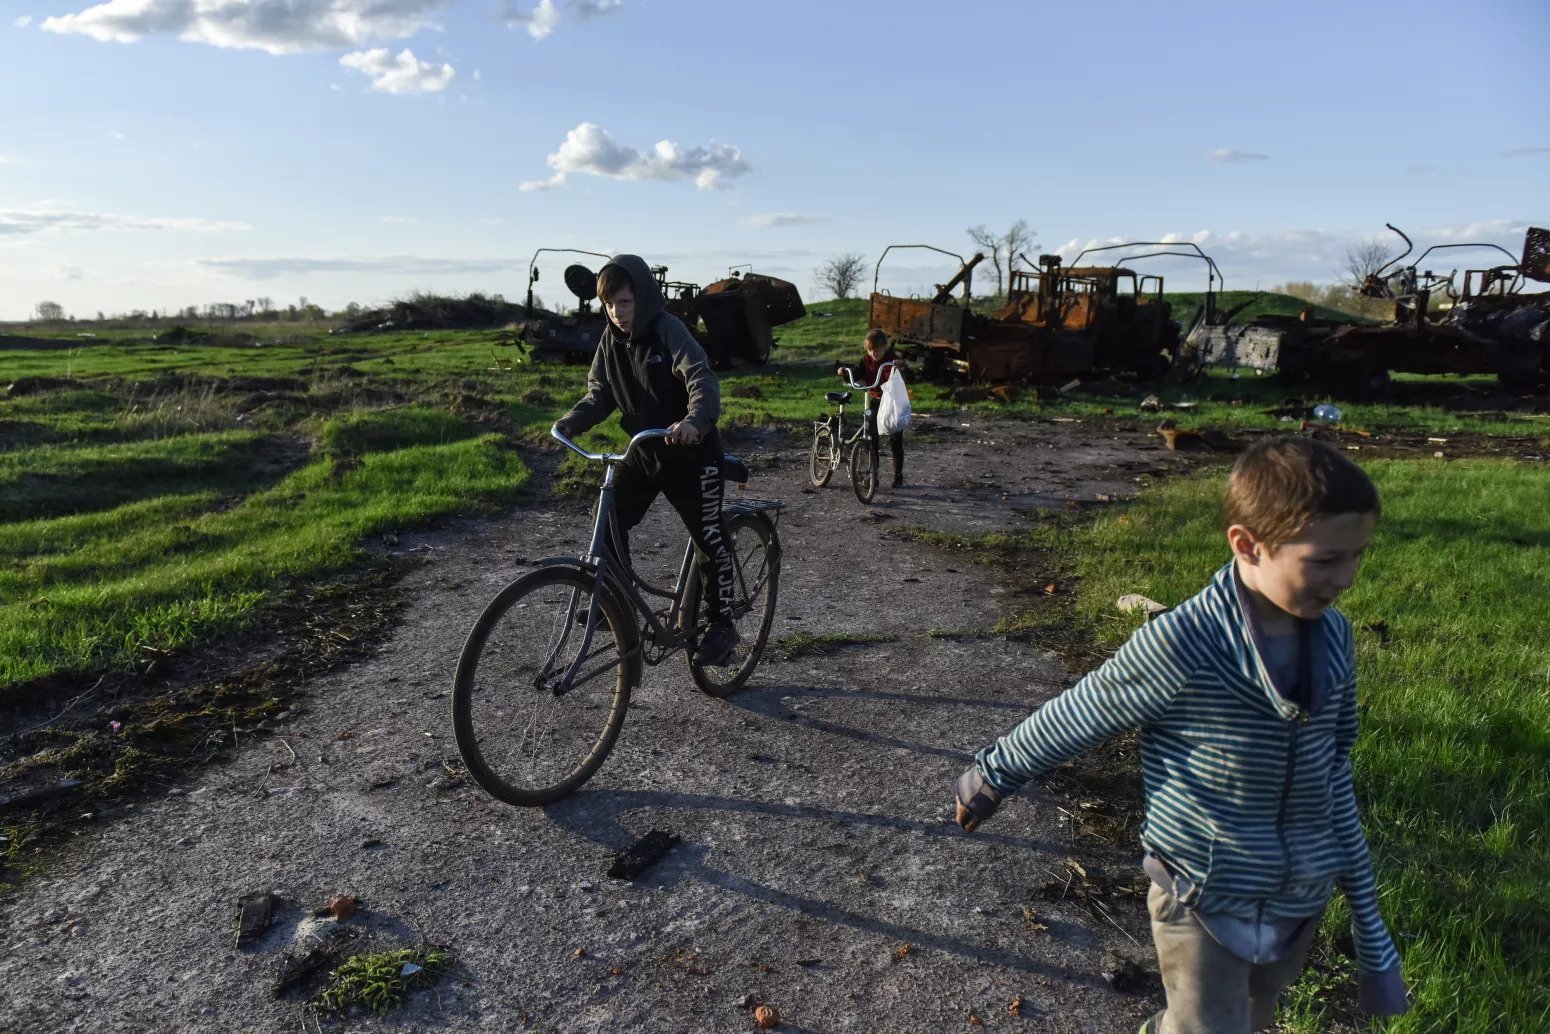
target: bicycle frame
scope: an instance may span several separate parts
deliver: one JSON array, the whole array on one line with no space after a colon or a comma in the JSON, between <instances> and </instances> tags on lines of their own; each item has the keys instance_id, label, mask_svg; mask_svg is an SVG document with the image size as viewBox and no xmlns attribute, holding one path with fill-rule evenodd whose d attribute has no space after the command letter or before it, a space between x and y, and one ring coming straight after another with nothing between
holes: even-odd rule
<instances>
[{"instance_id":1,"label":"bicycle frame","mask_svg":"<svg viewBox=\"0 0 1550 1034\"><path fill-rule=\"evenodd\" d=\"M552 428L551 436L584 458L606 463L592 534L586 553L579 559L561 557L545 563L578 565L593 576L593 602L588 610L580 651L559 684L545 686L559 695L601 673L602 668L581 677L583 665L591 656L591 640L598 622L598 594L608 592L622 605L627 605L645 625L635 633L648 639L661 652L654 656L644 652L644 641L634 642L626 661L636 656L653 665L690 644L703 627L688 613L697 602L698 576L694 541L687 543L674 588L667 592L648 583L635 572L617 535L611 542L610 532L617 530L612 520L615 510L614 493L617 465L625 460L635 446L643 440L667 436L667 429L648 429L633 435L623 454L589 453ZM563 650L576 623L578 601L573 597L566 615L565 631L543 666L544 673ZM672 601L661 621L642 592ZM733 565L742 600L749 595L743 571Z\"/></svg>"},{"instance_id":2,"label":"bicycle frame","mask_svg":"<svg viewBox=\"0 0 1550 1034\"><path fill-rule=\"evenodd\" d=\"M848 389L863 391L863 412L860 428L847 439L844 434L843 412L845 403L838 403L839 408L834 425L835 438L839 448L840 457L835 461L834 466L843 461L844 453L843 446L853 445L858 438L865 438L875 450L877 444L872 429L872 424L867 418L873 413L871 402L870 391L881 386L884 373L898 364L897 360L884 362L878 369L877 376L872 385L861 385L856 382L850 367L842 367ZM828 419L821 421L815 421L815 428L829 425Z\"/></svg>"}]
</instances>

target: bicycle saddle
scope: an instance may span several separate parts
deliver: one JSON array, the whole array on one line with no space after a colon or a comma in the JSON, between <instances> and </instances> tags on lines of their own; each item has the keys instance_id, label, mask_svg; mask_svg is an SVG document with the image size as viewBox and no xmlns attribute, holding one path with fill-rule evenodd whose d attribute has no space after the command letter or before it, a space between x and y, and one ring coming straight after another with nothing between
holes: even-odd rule
<instances>
[{"instance_id":1,"label":"bicycle saddle","mask_svg":"<svg viewBox=\"0 0 1550 1034\"><path fill-rule=\"evenodd\" d=\"M845 403L850 400L852 393L849 391L828 391L825 396L828 401L836 403Z\"/></svg>"},{"instance_id":2,"label":"bicycle saddle","mask_svg":"<svg viewBox=\"0 0 1550 1034\"><path fill-rule=\"evenodd\" d=\"M749 479L749 470L743 462L730 454L724 454L721 460L721 469L724 480L738 484L745 484Z\"/></svg>"}]
</instances>

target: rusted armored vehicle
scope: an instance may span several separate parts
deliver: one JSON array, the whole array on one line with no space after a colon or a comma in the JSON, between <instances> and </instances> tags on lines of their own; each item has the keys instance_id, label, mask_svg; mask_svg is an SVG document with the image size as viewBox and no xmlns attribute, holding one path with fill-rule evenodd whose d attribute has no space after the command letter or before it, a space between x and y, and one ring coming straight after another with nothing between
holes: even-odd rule
<instances>
[{"instance_id":1,"label":"rusted armored vehicle","mask_svg":"<svg viewBox=\"0 0 1550 1034\"><path fill-rule=\"evenodd\" d=\"M667 266L650 267L661 289L667 310L680 318L701 344L715 369L723 369L746 362L767 363L774 340L771 329L805 316L805 308L796 287L787 281L759 274L736 271L702 289L697 283L667 280ZM567 288L578 300L577 308L566 314L534 308L533 286L540 278L537 256L549 252L592 256L607 261L608 254L572 249L538 249L530 263L527 298L527 317L519 338L537 360L589 362L608 320L597 300L597 273L579 262L566 267L563 277Z\"/></svg>"},{"instance_id":2,"label":"rusted armored vehicle","mask_svg":"<svg viewBox=\"0 0 1550 1034\"><path fill-rule=\"evenodd\" d=\"M796 287L788 281L757 273L734 270L725 278L707 285L694 300L693 311L703 323L702 342L713 365L719 368L742 362L763 363L768 362L774 342L773 329L806 316L805 306Z\"/></svg>"},{"instance_id":3,"label":"rusted armored vehicle","mask_svg":"<svg viewBox=\"0 0 1550 1034\"><path fill-rule=\"evenodd\" d=\"M1124 266L1089 266L1064 266L1058 255L1041 255L1036 269L1014 269L1009 276L1007 301L995 315L980 315L970 309L972 270L984 257L978 253L968 260L930 245L890 245L877 262L868 320L906 348L921 364L926 377L938 379L1051 382L1077 375L1126 372L1152 378L1166 372L1180 337L1168 302L1162 297L1162 277L1140 274ZM959 272L929 298L899 298L876 288L882 261L891 250L922 247L960 260ZM955 300L952 292L961 285L963 298Z\"/></svg>"},{"instance_id":4,"label":"rusted armored vehicle","mask_svg":"<svg viewBox=\"0 0 1550 1034\"><path fill-rule=\"evenodd\" d=\"M1197 364L1255 368L1347 396L1377 395L1387 387L1390 372L1476 374L1495 374L1505 387L1539 389L1550 381L1550 293L1524 293L1527 280L1550 283L1550 231L1532 226L1527 232L1521 258L1492 243L1434 245L1407 266L1398 265L1414 249L1407 235L1390 225L1406 244L1403 251L1366 279L1359 289L1364 296L1394 300L1394 316L1388 323L1368 324L1284 316L1261 316L1246 324L1218 324L1190 333L1184 352ZM1465 271L1461 285L1457 283L1458 269L1442 275L1424 267L1424 260L1435 251L1494 248L1512 261L1508 264Z\"/></svg>"}]
</instances>

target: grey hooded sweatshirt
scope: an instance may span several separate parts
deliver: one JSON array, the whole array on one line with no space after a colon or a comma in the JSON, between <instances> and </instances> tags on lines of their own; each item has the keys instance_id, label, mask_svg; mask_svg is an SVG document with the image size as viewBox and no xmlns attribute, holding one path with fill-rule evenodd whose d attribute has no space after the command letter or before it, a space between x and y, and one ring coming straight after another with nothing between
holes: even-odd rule
<instances>
[{"instance_id":1,"label":"grey hooded sweatshirt","mask_svg":"<svg viewBox=\"0 0 1550 1034\"><path fill-rule=\"evenodd\" d=\"M721 445L717 431L720 412L719 382L704 352L682 321L666 309L660 286L643 259L633 254L616 255L603 268L619 266L629 275L634 287L635 313L631 333L623 333L610 320L600 340L589 371L586 395L560 420L576 435L596 425L617 408L622 426L629 434L687 419L702 434L698 453L720 457Z\"/></svg>"}]
</instances>

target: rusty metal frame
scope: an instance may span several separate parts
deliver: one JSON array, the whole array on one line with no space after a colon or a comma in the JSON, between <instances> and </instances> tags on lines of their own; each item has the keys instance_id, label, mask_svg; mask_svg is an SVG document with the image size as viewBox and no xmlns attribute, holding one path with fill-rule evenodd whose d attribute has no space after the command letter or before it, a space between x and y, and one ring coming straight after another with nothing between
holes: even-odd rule
<instances>
[{"instance_id":1,"label":"rusty metal frame","mask_svg":"<svg viewBox=\"0 0 1550 1034\"><path fill-rule=\"evenodd\" d=\"M1091 253L1127 248L1158 247L1175 248L1190 248L1190 252L1160 252L1132 256L1128 255L1117 260L1116 265L1125 261L1169 255L1178 257L1199 258L1208 265L1208 293L1225 289L1225 280L1213 259L1192 242L1179 241L1175 242L1158 242L1137 241L1120 244L1105 245L1084 249L1068 266L1077 266L1081 258ZM1027 256L1019 254L1027 262Z\"/></svg>"},{"instance_id":2,"label":"rusty metal frame","mask_svg":"<svg viewBox=\"0 0 1550 1034\"><path fill-rule=\"evenodd\" d=\"M531 318L533 291L532 285L536 282L537 260L539 255L545 253L560 253L583 254L602 258L606 261L613 257L610 255L578 249L566 248L539 248L530 259L526 299L526 314L524 318Z\"/></svg>"},{"instance_id":3,"label":"rusty metal frame","mask_svg":"<svg viewBox=\"0 0 1550 1034\"><path fill-rule=\"evenodd\" d=\"M968 264L961 255L931 245L921 244L895 244L886 246L874 267L874 280L872 293L877 295L880 270L881 266L889 251L896 249L910 249L915 248L934 251L947 256L957 259L961 268ZM972 276L964 276L964 299L966 306L970 301L970 293Z\"/></svg>"}]
</instances>

